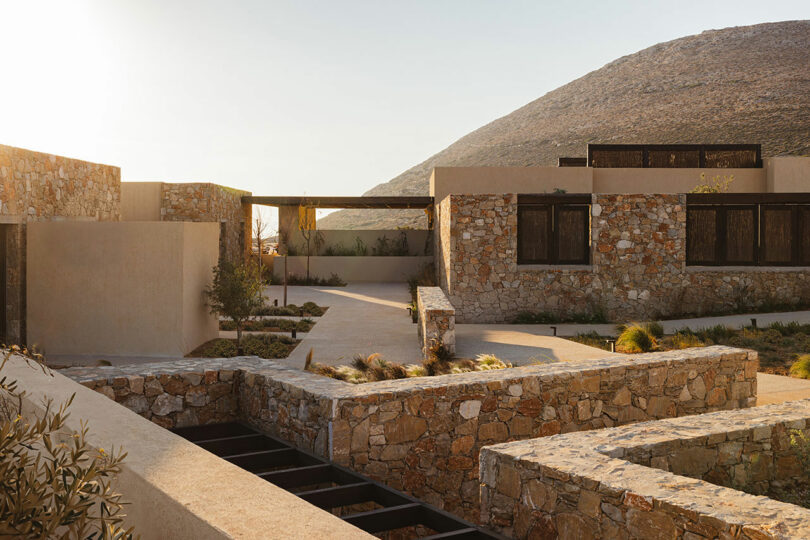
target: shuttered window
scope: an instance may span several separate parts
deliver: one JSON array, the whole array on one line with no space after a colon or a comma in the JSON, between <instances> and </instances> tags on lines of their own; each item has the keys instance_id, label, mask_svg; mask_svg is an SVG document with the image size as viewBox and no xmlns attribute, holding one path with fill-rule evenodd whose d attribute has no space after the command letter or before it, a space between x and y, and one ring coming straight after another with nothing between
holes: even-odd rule
<instances>
[{"instance_id":1,"label":"shuttered window","mask_svg":"<svg viewBox=\"0 0 810 540\"><path fill-rule=\"evenodd\" d=\"M688 265L734 266L739 265L783 266L801 266L810 265L810 204L770 203L767 194L742 194L734 197L728 196L730 204L687 204L687 217L686 260ZM691 197L698 200L724 200L720 195L709 197ZM744 201L752 204L733 204L734 201ZM762 198L766 202L756 203L756 198Z\"/></svg>"},{"instance_id":2,"label":"shuttered window","mask_svg":"<svg viewBox=\"0 0 810 540\"><path fill-rule=\"evenodd\" d=\"M557 196L551 195L535 196L519 196L518 213L518 264L588 264L590 260L590 196Z\"/></svg>"}]
</instances>

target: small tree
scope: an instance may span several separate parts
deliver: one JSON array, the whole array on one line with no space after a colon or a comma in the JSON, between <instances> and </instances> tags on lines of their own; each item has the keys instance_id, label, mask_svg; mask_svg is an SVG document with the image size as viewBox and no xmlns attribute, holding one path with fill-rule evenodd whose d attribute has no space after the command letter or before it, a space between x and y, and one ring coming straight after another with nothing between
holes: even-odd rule
<instances>
[{"instance_id":1,"label":"small tree","mask_svg":"<svg viewBox=\"0 0 810 540\"><path fill-rule=\"evenodd\" d=\"M264 272L262 254L263 256L263 246L265 239L266 241L265 235L267 227L267 223L263 221L261 214L259 213L254 221L254 235L256 240L258 253L257 258L258 270L260 278L264 285ZM260 301L263 297L262 290L260 287L259 295Z\"/></svg>"},{"instance_id":2,"label":"small tree","mask_svg":"<svg viewBox=\"0 0 810 540\"><path fill-rule=\"evenodd\" d=\"M299 213L298 228L306 244L307 257L306 268L306 284L310 285L310 264L311 248L313 243L317 254L324 243L324 237L322 233L316 230L314 208L303 206L299 206Z\"/></svg>"},{"instance_id":3,"label":"small tree","mask_svg":"<svg viewBox=\"0 0 810 540\"><path fill-rule=\"evenodd\" d=\"M242 331L246 320L251 316L254 310L262 305L262 301L260 297L261 283L257 265L246 263L235 264L226 260L213 269L213 277L212 284L204 291L211 313L227 317L232 320L236 328L237 336L237 347L240 353L242 352L241 345Z\"/></svg>"},{"instance_id":4,"label":"small tree","mask_svg":"<svg viewBox=\"0 0 810 540\"><path fill-rule=\"evenodd\" d=\"M122 497L113 490L112 483L120 470L125 454L92 449L86 441L88 428L83 422L80 431L65 440L67 412L75 395L56 408L47 400L42 416L30 420L22 417L22 402L25 392L17 389L17 381L0 377L0 498L0 537L31 538L72 538L113 539L132 538L133 529L123 530ZM21 360L50 374L41 357L15 347L4 351L0 372L10 360Z\"/></svg>"}]
</instances>

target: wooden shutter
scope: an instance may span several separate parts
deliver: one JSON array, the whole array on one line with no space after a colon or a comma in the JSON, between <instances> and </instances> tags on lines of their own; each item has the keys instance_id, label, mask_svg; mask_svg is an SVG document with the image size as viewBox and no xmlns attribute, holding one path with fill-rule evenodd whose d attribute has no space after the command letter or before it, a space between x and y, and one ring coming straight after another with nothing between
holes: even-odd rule
<instances>
[{"instance_id":1,"label":"wooden shutter","mask_svg":"<svg viewBox=\"0 0 810 540\"><path fill-rule=\"evenodd\" d=\"M686 256L688 264L704 264L709 265L718 263L717 256L717 220L718 209L714 207L695 207L687 209L687 251Z\"/></svg>"},{"instance_id":2,"label":"wooden shutter","mask_svg":"<svg viewBox=\"0 0 810 540\"><path fill-rule=\"evenodd\" d=\"M799 245L799 265L810 265L810 206L799 206L797 209L799 225L798 223Z\"/></svg>"},{"instance_id":3,"label":"wooden shutter","mask_svg":"<svg viewBox=\"0 0 810 540\"><path fill-rule=\"evenodd\" d=\"M762 205L761 210L762 227L761 232L761 257L763 263L779 265L790 264L794 259L794 245L793 236L795 207L789 206L774 206Z\"/></svg>"},{"instance_id":4,"label":"wooden shutter","mask_svg":"<svg viewBox=\"0 0 810 540\"><path fill-rule=\"evenodd\" d=\"M548 263L550 259L551 206L547 205L518 206L518 264Z\"/></svg>"},{"instance_id":5,"label":"wooden shutter","mask_svg":"<svg viewBox=\"0 0 810 540\"><path fill-rule=\"evenodd\" d=\"M725 237L725 246L721 251L722 263L733 265L747 265L756 263L758 233L757 220L757 206L730 206L724 208L725 219L720 224L726 229L721 232L720 238Z\"/></svg>"},{"instance_id":6,"label":"wooden shutter","mask_svg":"<svg viewBox=\"0 0 810 540\"><path fill-rule=\"evenodd\" d=\"M587 264L589 260L589 206L573 206L559 205L557 209L555 223L558 255L557 262L568 264Z\"/></svg>"}]
</instances>

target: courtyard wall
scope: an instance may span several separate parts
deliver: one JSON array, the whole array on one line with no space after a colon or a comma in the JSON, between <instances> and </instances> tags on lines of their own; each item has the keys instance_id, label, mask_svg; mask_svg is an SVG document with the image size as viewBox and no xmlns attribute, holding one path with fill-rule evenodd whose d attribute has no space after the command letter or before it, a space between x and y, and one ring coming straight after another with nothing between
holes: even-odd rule
<instances>
[{"instance_id":1,"label":"courtyard wall","mask_svg":"<svg viewBox=\"0 0 810 540\"><path fill-rule=\"evenodd\" d=\"M485 445L619 425L646 420L753 406L756 398L757 354L723 346L680 351L429 377L354 385L258 359L200 360L190 363L70 369L63 373L125 405L127 398L142 403L141 398L131 398L133 384L124 378L169 375L173 390L162 383L163 392L153 399L170 399L183 409L156 414L152 400L141 413L162 425L175 426L192 418L185 410L195 406L187 396L196 379L222 382L223 369L234 373L239 417L257 428L469 519L478 520L479 508L478 452ZM197 373L193 381L183 380L183 372ZM182 395L185 399L160 398L161 394ZM198 409L197 421L216 421L214 416L202 418ZM233 413L229 406L222 405L225 417ZM136 389L145 393L138 380Z\"/></svg>"}]
</instances>

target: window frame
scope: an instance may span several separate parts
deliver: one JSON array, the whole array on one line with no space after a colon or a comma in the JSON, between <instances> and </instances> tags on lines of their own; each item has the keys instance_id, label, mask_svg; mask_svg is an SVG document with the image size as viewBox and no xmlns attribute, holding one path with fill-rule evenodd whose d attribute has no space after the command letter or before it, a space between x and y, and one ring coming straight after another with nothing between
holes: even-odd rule
<instances>
[{"instance_id":1,"label":"window frame","mask_svg":"<svg viewBox=\"0 0 810 540\"><path fill-rule=\"evenodd\" d=\"M517 243L516 256L518 265L589 265L591 258L591 212L592 196L588 194L519 194L517 206ZM523 257L521 251L522 241L526 233L520 225L521 221L521 215L524 209L542 207L549 209L548 216L547 236L546 240L548 257L544 259L527 259ZM560 209L573 210L584 213L585 233L583 240L583 258L574 260L561 260L559 256L559 248L560 230L558 226Z\"/></svg>"}]
</instances>

